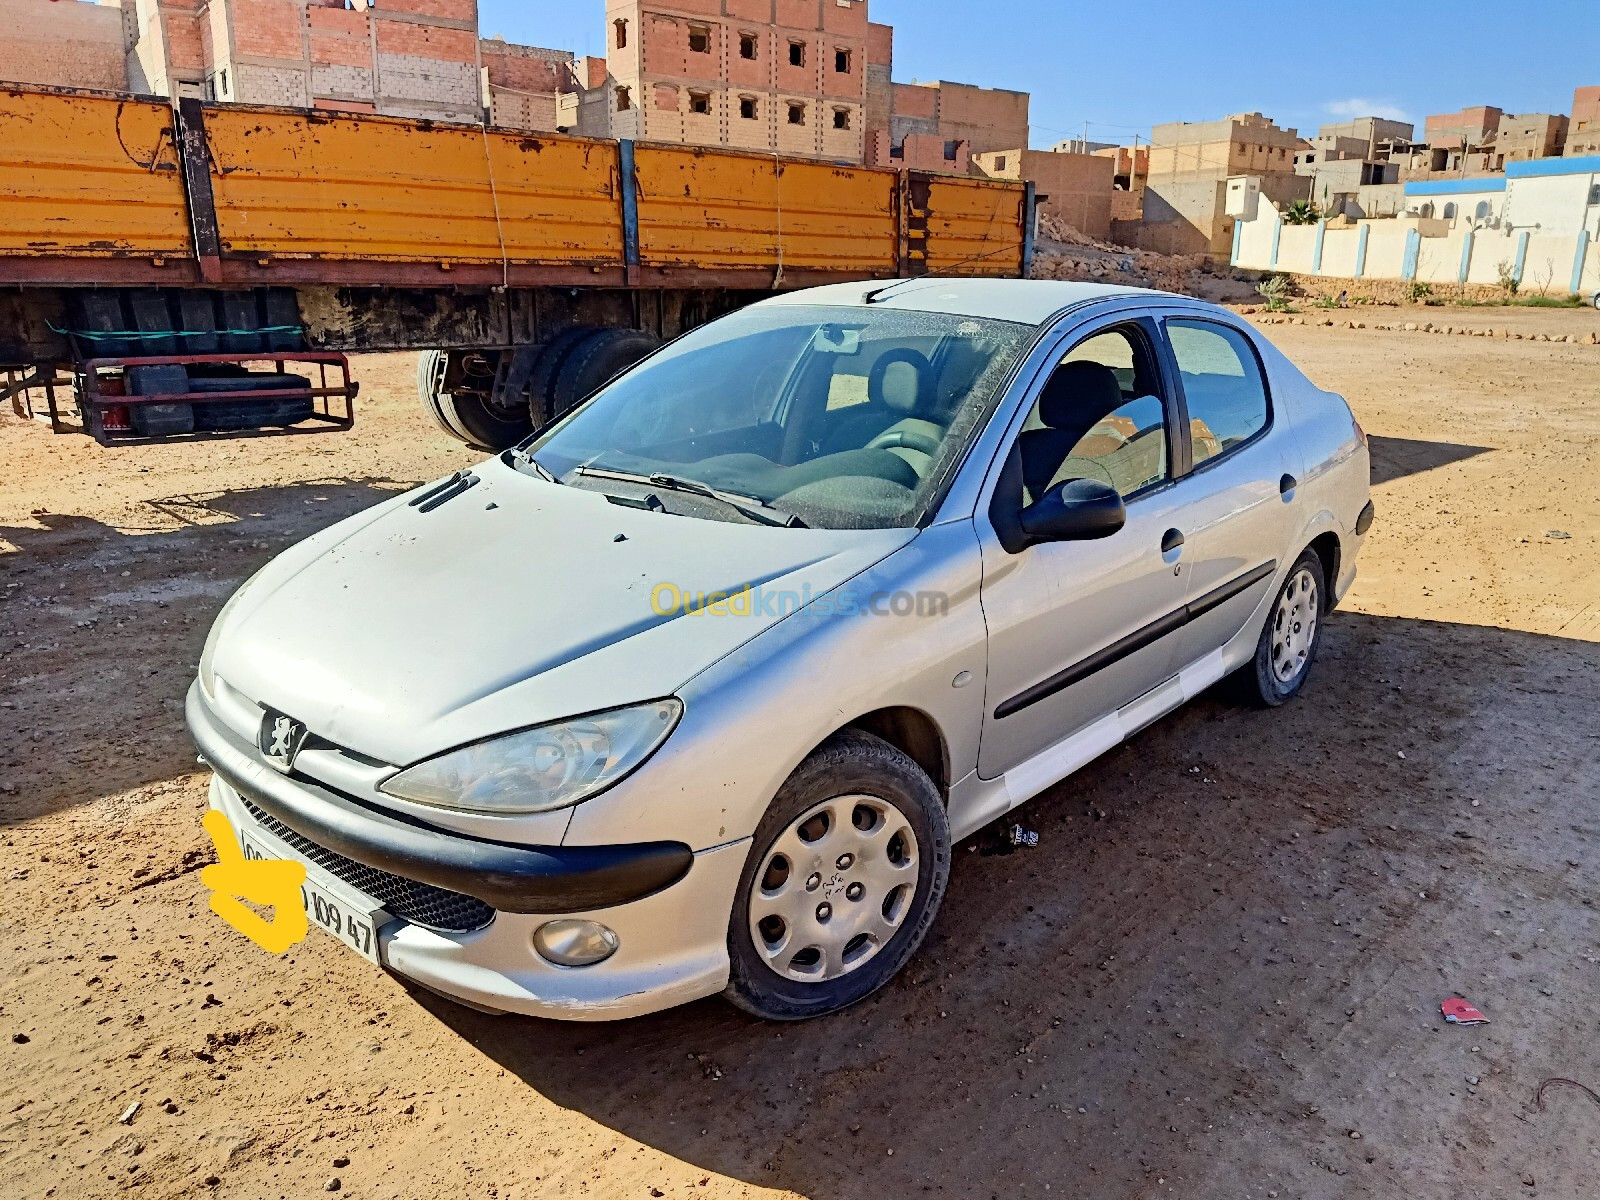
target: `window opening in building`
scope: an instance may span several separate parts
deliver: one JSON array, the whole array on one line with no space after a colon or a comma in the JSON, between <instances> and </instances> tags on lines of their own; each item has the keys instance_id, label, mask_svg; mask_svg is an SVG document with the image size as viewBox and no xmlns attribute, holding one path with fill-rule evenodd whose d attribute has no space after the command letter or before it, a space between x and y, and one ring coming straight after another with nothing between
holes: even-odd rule
<instances>
[{"instance_id":1,"label":"window opening in building","mask_svg":"<svg viewBox=\"0 0 1600 1200\"><path fill-rule=\"evenodd\" d=\"M758 44L756 36L751 34L742 34L740 38L740 54L743 59L754 60L758 57Z\"/></svg>"},{"instance_id":2,"label":"window opening in building","mask_svg":"<svg viewBox=\"0 0 1600 1200\"><path fill-rule=\"evenodd\" d=\"M804 125L806 120L804 103L791 102L788 106L788 123L792 125Z\"/></svg>"},{"instance_id":3,"label":"window opening in building","mask_svg":"<svg viewBox=\"0 0 1600 1200\"><path fill-rule=\"evenodd\" d=\"M700 26L689 26L689 50L694 53L709 53L711 41L710 31L708 27Z\"/></svg>"},{"instance_id":4,"label":"window opening in building","mask_svg":"<svg viewBox=\"0 0 1600 1200\"><path fill-rule=\"evenodd\" d=\"M789 61L791 66L802 67L806 65L806 47L805 42L791 41L789 45Z\"/></svg>"}]
</instances>

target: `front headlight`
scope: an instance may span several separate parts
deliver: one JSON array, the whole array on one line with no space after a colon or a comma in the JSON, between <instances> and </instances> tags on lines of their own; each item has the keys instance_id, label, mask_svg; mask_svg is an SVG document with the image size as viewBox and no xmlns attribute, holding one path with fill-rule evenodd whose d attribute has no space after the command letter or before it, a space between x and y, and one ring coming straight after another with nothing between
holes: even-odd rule
<instances>
[{"instance_id":1,"label":"front headlight","mask_svg":"<svg viewBox=\"0 0 1600 1200\"><path fill-rule=\"evenodd\" d=\"M683 710L680 700L668 699L557 722L464 747L401 771L379 785L382 792L419 803L457 810L506 815L539 813L575 805L619 781L646 760L670 734Z\"/></svg>"}]
</instances>

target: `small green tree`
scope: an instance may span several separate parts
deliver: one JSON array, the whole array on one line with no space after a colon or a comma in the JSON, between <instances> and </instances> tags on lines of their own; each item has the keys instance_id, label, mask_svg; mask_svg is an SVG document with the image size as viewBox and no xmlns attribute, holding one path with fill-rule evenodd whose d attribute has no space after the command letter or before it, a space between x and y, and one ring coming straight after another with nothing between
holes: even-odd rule
<instances>
[{"instance_id":1,"label":"small green tree","mask_svg":"<svg viewBox=\"0 0 1600 1200\"><path fill-rule=\"evenodd\" d=\"M1269 311L1281 311L1286 308L1290 285L1288 277L1282 274L1270 274L1256 285L1256 291L1264 300Z\"/></svg>"},{"instance_id":2,"label":"small green tree","mask_svg":"<svg viewBox=\"0 0 1600 1200\"><path fill-rule=\"evenodd\" d=\"M1283 220L1286 224L1297 225L1308 225L1317 223L1322 217L1322 212L1315 203L1308 200L1296 200L1283 212Z\"/></svg>"},{"instance_id":3,"label":"small green tree","mask_svg":"<svg viewBox=\"0 0 1600 1200\"><path fill-rule=\"evenodd\" d=\"M1520 289L1520 280L1517 275L1515 265L1507 260L1502 260L1497 265L1498 285L1508 298L1516 297Z\"/></svg>"}]
</instances>

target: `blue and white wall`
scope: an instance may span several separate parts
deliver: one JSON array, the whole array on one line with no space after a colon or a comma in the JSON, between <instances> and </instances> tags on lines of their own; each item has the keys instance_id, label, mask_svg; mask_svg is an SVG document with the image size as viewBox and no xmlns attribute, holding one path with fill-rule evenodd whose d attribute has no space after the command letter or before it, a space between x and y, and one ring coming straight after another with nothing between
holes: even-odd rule
<instances>
[{"instance_id":1,"label":"blue and white wall","mask_svg":"<svg viewBox=\"0 0 1600 1200\"><path fill-rule=\"evenodd\" d=\"M1505 178L1434 181L1406 184L1407 216L1360 221L1352 227L1284 224L1278 209L1263 196L1253 220L1236 221L1232 261L1237 266L1330 277L1496 285L1504 263L1526 290L1551 295L1600 292L1600 156L1588 158L1539 160L1508 165Z\"/></svg>"}]
</instances>

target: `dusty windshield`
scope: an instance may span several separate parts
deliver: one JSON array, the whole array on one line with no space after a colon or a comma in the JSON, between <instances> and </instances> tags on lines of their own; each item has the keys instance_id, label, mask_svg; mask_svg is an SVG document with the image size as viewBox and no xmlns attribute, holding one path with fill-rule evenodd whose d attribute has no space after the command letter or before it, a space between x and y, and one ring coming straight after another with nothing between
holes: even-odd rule
<instances>
[{"instance_id":1,"label":"dusty windshield","mask_svg":"<svg viewBox=\"0 0 1600 1200\"><path fill-rule=\"evenodd\" d=\"M1033 329L1013 322L871 308L776 305L747 309L698 329L622 377L529 446L532 462L564 484L589 488L684 515L832 528L882 528L915 525L940 497L948 474Z\"/></svg>"}]
</instances>

